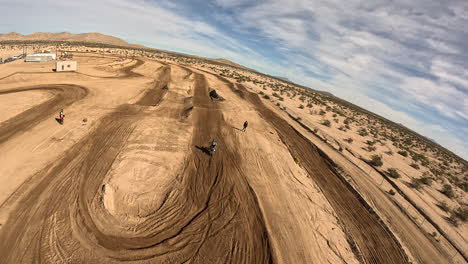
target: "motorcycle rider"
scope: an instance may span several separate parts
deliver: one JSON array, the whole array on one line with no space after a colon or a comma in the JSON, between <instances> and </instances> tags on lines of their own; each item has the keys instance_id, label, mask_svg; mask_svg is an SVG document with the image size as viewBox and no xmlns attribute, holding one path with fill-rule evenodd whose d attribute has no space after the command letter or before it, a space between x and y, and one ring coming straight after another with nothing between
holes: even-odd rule
<instances>
[{"instance_id":1,"label":"motorcycle rider","mask_svg":"<svg viewBox=\"0 0 468 264\"><path fill-rule=\"evenodd\" d=\"M211 156L212 155L213 155L216 150L217 144L217 143L214 138L211 142L209 150Z\"/></svg>"},{"instance_id":2,"label":"motorcycle rider","mask_svg":"<svg viewBox=\"0 0 468 264\"><path fill-rule=\"evenodd\" d=\"M63 124L64 122L64 118L65 116L63 112L65 110L61 109L60 113L59 111L59 116L60 124Z\"/></svg>"},{"instance_id":3,"label":"motorcycle rider","mask_svg":"<svg viewBox=\"0 0 468 264\"><path fill-rule=\"evenodd\" d=\"M243 127L242 131L245 132L248 125L248 121L245 121L243 125Z\"/></svg>"}]
</instances>

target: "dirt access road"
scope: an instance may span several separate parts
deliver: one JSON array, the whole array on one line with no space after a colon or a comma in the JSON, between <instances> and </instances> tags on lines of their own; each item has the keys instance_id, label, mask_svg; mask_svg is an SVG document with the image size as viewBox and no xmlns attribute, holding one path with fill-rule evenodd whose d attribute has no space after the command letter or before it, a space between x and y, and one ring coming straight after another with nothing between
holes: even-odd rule
<instances>
[{"instance_id":1,"label":"dirt access road","mask_svg":"<svg viewBox=\"0 0 468 264\"><path fill-rule=\"evenodd\" d=\"M210 100L208 94L212 76L186 68L154 62L140 60L129 67L121 69L114 77L147 83L142 89L126 91L136 96L115 103L115 107L102 116L70 147L61 149L60 158L50 159L32 175L26 187L22 186L15 191L7 202L15 205L0 230L0 253L5 263L119 263L123 261L137 263L266 263L294 261L298 263L318 263L325 259L334 262L407 263L406 256L395 238L364 205L340 178L312 144L278 115L264 106L258 97L223 80L219 82L219 90L227 100L221 104ZM319 250L303 248L300 244L277 247L279 240L284 239L281 234L272 232L271 225L279 218L267 211L264 194L260 196L250 182L261 175L251 175L244 157L247 147L229 121L236 113L233 104L250 105L254 111L250 115L264 120L275 130L290 159L300 157L300 165L293 170L304 170L323 192L315 195L325 205L324 218L331 219L336 215L343 229L324 233L316 238L326 245ZM73 107L75 102L83 101L83 109L90 103L99 103L99 88L91 88L92 82L84 79L83 84L72 86L61 84L23 87L0 91L0 93L26 92L30 89L51 89L54 97L0 124L0 130L8 132L0 145L26 137L25 132L41 126L46 118L53 118L54 109L63 106ZM219 148L214 156L207 155L204 148L213 137L218 141ZM312 229L313 222L285 226L283 232L289 229ZM107 75L82 74L80 78L100 79L113 79ZM38 113L33 122L24 122L17 116ZM313 250L315 256L295 253ZM248 133L259 133L255 138L262 138L261 133L254 130ZM272 145L273 152L283 152ZM342 241L346 232L349 239ZM281 203L281 197L276 197L277 203ZM296 215L286 215L293 220Z\"/></svg>"}]
</instances>

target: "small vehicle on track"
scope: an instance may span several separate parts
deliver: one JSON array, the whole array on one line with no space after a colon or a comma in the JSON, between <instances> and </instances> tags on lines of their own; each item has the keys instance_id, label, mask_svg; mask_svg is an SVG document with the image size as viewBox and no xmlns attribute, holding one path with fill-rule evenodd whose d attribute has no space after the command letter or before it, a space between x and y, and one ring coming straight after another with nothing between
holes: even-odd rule
<instances>
[{"instance_id":1,"label":"small vehicle on track","mask_svg":"<svg viewBox=\"0 0 468 264\"><path fill-rule=\"evenodd\" d=\"M211 100L216 99L214 100L224 101L225 99L218 94L215 89L214 89L210 91L209 94Z\"/></svg>"},{"instance_id":2,"label":"small vehicle on track","mask_svg":"<svg viewBox=\"0 0 468 264\"><path fill-rule=\"evenodd\" d=\"M211 142L209 149L209 152L211 156L215 153L217 145L217 142L213 139Z\"/></svg>"}]
</instances>

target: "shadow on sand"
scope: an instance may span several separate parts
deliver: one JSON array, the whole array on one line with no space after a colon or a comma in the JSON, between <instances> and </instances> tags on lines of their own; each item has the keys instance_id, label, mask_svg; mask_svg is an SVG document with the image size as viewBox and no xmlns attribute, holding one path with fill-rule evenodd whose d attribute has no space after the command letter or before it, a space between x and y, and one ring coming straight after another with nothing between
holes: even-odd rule
<instances>
[{"instance_id":1,"label":"shadow on sand","mask_svg":"<svg viewBox=\"0 0 468 264\"><path fill-rule=\"evenodd\" d=\"M59 118L55 118L55 119L59 124L63 125L63 121L60 119Z\"/></svg>"},{"instance_id":2,"label":"shadow on sand","mask_svg":"<svg viewBox=\"0 0 468 264\"><path fill-rule=\"evenodd\" d=\"M210 156L212 156L209 150L209 148L201 146L195 146L196 148L200 150L206 154Z\"/></svg>"},{"instance_id":3,"label":"shadow on sand","mask_svg":"<svg viewBox=\"0 0 468 264\"><path fill-rule=\"evenodd\" d=\"M235 128L237 127L230 126L230 127L239 131L242 131L243 133L243 129Z\"/></svg>"}]
</instances>

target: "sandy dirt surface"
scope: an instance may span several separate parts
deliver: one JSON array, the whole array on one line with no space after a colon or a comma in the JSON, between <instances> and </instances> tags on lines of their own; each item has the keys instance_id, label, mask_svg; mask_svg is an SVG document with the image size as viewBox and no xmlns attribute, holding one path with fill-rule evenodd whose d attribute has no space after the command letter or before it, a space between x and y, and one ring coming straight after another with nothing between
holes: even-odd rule
<instances>
[{"instance_id":1,"label":"sandy dirt surface","mask_svg":"<svg viewBox=\"0 0 468 264\"><path fill-rule=\"evenodd\" d=\"M267 105L254 93L219 76L197 69L141 57L121 59L117 56L76 52L79 70L75 73L53 73L53 63L31 64L16 62L0 66L0 95L5 111L0 127L0 251L4 263L316 263L408 263L410 259L423 264L431 255L436 263L443 263L445 252L432 242L425 249L433 251L422 257L414 257L414 247L429 240L416 226L406 225L415 235L413 240L403 239L395 226L387 226L354 188L343 177L329 158L333 152L316 143L289 118L280 111ZM217 139L218 148L213 156L207 155L207 147L211 139ZM226 101L211 100L207 93L214 88ZM55 119L60 109L64 109L66 117L62 126ZM241 125L247 119L250 124L245 132L241 132Z\"/></svg>"},{"instance_id":2,"label":"sandy dirt surface","mask_svg":"<svg viewBox=\"0 0 468 264\"><path fill-rule=\"evenodd\" d=\"M53 97L52 92L48 91L39 90L35 91L29 90L28 92L22 93L18 92L10 93L6 92L2 92L2 96L0 98L0 123L24 111Z\"/></svg>"},{"instance_id":3,"label":"sandy dirt surface","mask_svg":"<svg viewBox=\"0 0 468 264\"><path fill-rule=\"evenodd\" d=\"M322 149L329 148L328 156L336 163L343 161L340 166L354 169L348 171L350 181L355 180L354 186L361 195L377 212L395 234L402 244L409 243L412 248L407 250L410 259L415 261L436 262L431 254L425 254L428 250L418 244L436 243L441 255L439 262L465 263L468 257L468 234L466 222L468 196L466 196L468 163L462 159L431 143L424 143L424 138L409 131L405 128L378 118L373 114L341 101L328 94L312 91L263 75L225 66L214 66L197 62L191 62L196 67L225 77L234 83L242 83L252 91L260 95L270 107L283 113L285 118L297 124L305 133L313 136L309 138ZM384 163L377 166L367 164L374 157L380 158ZM389 176L389 170L394 170L397 174L394 178ZM413 242L404 241L399 237L405 237ZM419 230L417 236L412 232L415 228Z\"/></svg>"},{"instance_id":4,"label":"sandy dirt surface","mask_svg":"<svg viewBox=\"0 0 468 264\"><path fill-rule=\"evenodd\" d=\"M468 197L462 190L456 190L456 199L451 199L441 192L443 185L450 182L439 176L430 176L432 185L421 185L420 189L414 189L413 181L433 174L430 170L422 166L415 168L409 165L418 164L410 157L406 158L396 153L402 150L392 144L389 140L375 143L376 150L372 151L367 150L367 142L376 142L372 135L362 136L355 132L365 126L357 124L350 124L351 129L338 129L344 127L343 123L346 118L338 116L326 108L315 105L310 109L300 109L300 105L307 105L299 100L292 100L286 97L284 101L271 100L267 102L276 108L279 102L286 110L282 113L289 113L289 120L299 118L301 123L307 125L310 133L314 130L312 134L316 134L314 144L321 144L321 150L325 147L333 149L333 161L342 160L343 154L348 161L346 166L353 166L361 169L364 173L357 173L360 171L353 168L351 176L363 174L353 178L360 183L359 190L372 193L367 201L381 208L383 214L389 214L387 219L390 226L402 226L403 218L410 218L411 226L415 225L425 233L432 236L428 241L435 241L444 249L446 256L442 258L443 263L447 258L458 263L464 263L468 253L467 225L463 222L456 226L449 221L450 213L442 210L439 204L447 204L451 211L466 206ZM383 166L379 168L369 166L366 162L373 155L380 155L383 159ZM400 178L382 177L390 168L396 169L400 174ZM402 237L413 239L414 235L408 237L408 229L404 228L399 231ZM452 174L463 178L463 173L453 166ZM322 125L323 120L331 120L331 127ZM415 253L416 257L421 260L421 249L414 249L420 253ZM392 218L397 210L402 218ZM389 195L390 190L396 191L397 195ZM433 260L432 256L428 255L426 261ZM382 195L377 193L383 193L387 198L383 200ZM369 187L371 182L375 187ZM344 150L339 154L339 149ZM327 103L333 107L333 103ZM352 142L346 142L349 138ZM372 181L365 179L369 177ZM320 115L321 110L324 114Z\"/></svg>"}]
</instances>

